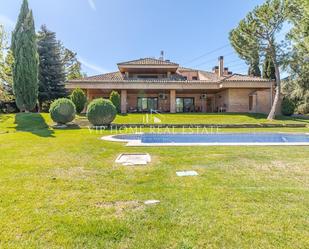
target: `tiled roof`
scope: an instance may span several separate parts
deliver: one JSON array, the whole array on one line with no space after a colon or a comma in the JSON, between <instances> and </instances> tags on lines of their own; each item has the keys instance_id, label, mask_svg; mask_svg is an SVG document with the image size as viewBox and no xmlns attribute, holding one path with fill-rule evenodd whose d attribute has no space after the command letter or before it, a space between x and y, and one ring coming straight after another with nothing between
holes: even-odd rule
<instances>
[{"instance_id":1,"label":"tiled roof","mask_svg":"<svg viewBox=\"0 0 309 249\"><path fill-rule=\"evenodd\" d=\"M206 81L213 82L232 82L236 81L251 82L270 82L270 80L259 78L261 77L255 77L246 75L236 74L229 75L220 77L215 73L201 70L182 67L175 63L166 60L162 60L151 58L141 58L141 59L120 63L117 65L169 65L178 66L176 74L172 74L170 78L150 79L140 79L136 78L126 79L124 74L119 71L88 77L82 79L74 80L73 81L105 81L126 81L124 80L132 81L141 80L149 82L151 81L155 82L162 81L186 81L186 77L182 76L182 72L193 72L197 73L199 81L198 79L193 82L208 82Z\"/></svg>"},{"instance_id":2,"label":"tiled roof","mask_svg":"<svg viewBox=\"0 0 309 249\"><path fill-rule=\"evenodd\" d=\"M216 73L210 72L200 70L198 71L199 75L199 78L202 80L207 80L207 79L209 80L216 81L220 80L220 78Z\"/></svg>"},{"instance_id":3,"label":"tiled roof","mask_svg":"<svg viewBox=\"0 0 309 249\"><path fill-rule=\"evenodd\" d=\"M198 70L190 68L183 67L179 66L178 71L183 72L183 71L188 72L197 72Z\"/></svg>"},{"instance_id":4,"label":"tiled roof","mask_svg":"<svg viewBox=\"0 0 309 249\"><path fill-rule=\"evenodd\" d=\"M116 72L109 73L98 75L93 76L89 77L86 77L80 80L91 81L101 81L110 80L112 81L117 80L115 81L119 80L123 80L124 79L122 74L118 71Z\"/></svg>"},{"instance_id":5,"label":"tiled roof","mask_svg":"<svg viewBox=\"0 0 309 249\"><path fill-rule=\"evenodd\" d=\"M163 60L152 58L140 58L142 59L135 60L119 63L117 64L120 65L171 65L178 66L178 64L176 63L171 62L168 60Z\"/></svg>"},{"instance_id":6,"label":"tiled roof","mask_svg":"<svg viewBox=\"0 0 309 249\"><path fill-rule=\"evenodd\" d=\"M238 74L233 74L229 76L222 80L225 81L254 81L265 82L269 82L272 80L267 79L263 79L263 78L251 76Z\"/></svg>"},{"instance_id":7,"label":"tiled roof","mask_svg":"<svg viewBox=\"0 0 309 249\"><path fill-rule=\"evenodd\" d=\"M205 80L218 81L220 78L215 73L201 70L189 68L181 67L179 67L178 70L178 72L197 72L198 74L198 78L201 80Z\"/></svg>"},{"instance_id":8,"label":"tiled roof","mask_svg":"<svg viewBox=\"0 0 309 249\"><path fill-rule=\"evenodd\" d=\"M248 81L269 82L269 80L258 77L249 76L245 75L235 74L223 77L218 77L217 74L210 72L192 69L192 71L197 71L199 75L199 79L202 81L221 81L219 80L226 81ZM124 76L118 71L116 72L108 73L84 78L82 79L77 80L79 81L81 80L86 81L121 81L125 80ZM172 76L170 80L179 81L185 80L183 76L181 74L177 73L173 75ZM169 80L165 78L163 79L142 79L145 81L167 81ZM130 79L131 81L138 80L138 78L134 79ZM183 71L181 68L179 71Z\"/></svg>"}]
</instances>

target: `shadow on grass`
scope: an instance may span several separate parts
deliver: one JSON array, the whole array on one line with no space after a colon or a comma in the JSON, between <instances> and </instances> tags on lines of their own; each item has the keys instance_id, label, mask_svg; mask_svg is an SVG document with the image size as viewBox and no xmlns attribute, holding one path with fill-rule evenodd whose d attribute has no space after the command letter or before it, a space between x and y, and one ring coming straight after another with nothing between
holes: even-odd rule
<instances>
[{"instance_id":1,"label":"shadow on grass","mask_svg":"<svg viewBox=\"0 0 309 249\"><path fill-rule=\"evenodd\" d=\"M50 129L48 125L45 121L41 114L37 113L19 113L15 115L16 132L17 131L29 132L31 133L38 136L43 137L54 137L54 130Z\"/></svg>"}]
</instances>

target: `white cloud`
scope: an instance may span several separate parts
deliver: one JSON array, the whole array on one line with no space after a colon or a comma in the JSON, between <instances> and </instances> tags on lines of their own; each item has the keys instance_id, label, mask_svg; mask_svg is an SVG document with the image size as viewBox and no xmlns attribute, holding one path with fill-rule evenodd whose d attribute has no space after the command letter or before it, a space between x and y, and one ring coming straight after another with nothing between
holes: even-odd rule
<instances>
[{"instance_id":1,"label":"white cloud","mask_svg":"<svg viewBox=\"0 0 309 249\"><path fill-rule=\"evenodd\" d=\"M92 10L96 11L96 7L95 0L88 0L88 3Z\"/></svg>"},{"instance_id":2,"label":"white cloud","mask_svg":"<svg viewBox=\"0 0 309 249\"><path fill-rule=\"evenodd\" d=\"M79 57L78 59L84 67L85 67L92 70L93 71L97 73L106 73L109 71L97 65L91 63L86 60L82 59L84 58Z\"/></svg>"},{"instance_id":3,"label":"white cloud","mask_svg":"<svg viewBox=\"0 0 309 249\"><path fill-rule=\"evenodd\" d=\"M12 30L14 28L15 24L15 22L13 21L8 17L4 15L1 15L0 13L0 24L2 24L5 28L6 29Z\"/></svg>"}]
</instances>

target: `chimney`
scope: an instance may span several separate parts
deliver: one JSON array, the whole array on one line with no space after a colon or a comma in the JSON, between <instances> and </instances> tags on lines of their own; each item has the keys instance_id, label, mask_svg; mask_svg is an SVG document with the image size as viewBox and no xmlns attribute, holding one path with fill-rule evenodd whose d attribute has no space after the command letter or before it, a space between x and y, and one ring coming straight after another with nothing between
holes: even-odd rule
<instances>
[{"instance_id":1,"label":"chimney","mask_svg":"<svg viewBox=\"0 0 309 249\"><path fill-rule=\"evenodd\" d=\"M226 74L227 76L229 72L228 67L224 67L224 77Z\"/></svg>"},{"instance_id":2,"label":"chimney","mask_svg":"<svg viewBox=\"0 0 309 249\"><path fill-rule=\"evenodd\" d=\"M219 70L219 66L215 66L215 68L214 66L212 70L213 72L214 73L218 75Z\"/></svg>"},{"instance_id":3,"label":"chimney","mask_svg":"<svg viewBox=\"0 0 309 249\"><path fill-rule=\"evenodd\" d=\"M222 77L224 72L224 58L225 57L221 56L218 58L219 62L219 68L218 72L219 70L218 75L220 77Z\"/></svg>"},{"instance_id":4,"label":"chimney","mask_svg":"<svg viewBox=\"0 0 309 249\"><path fill-rule=\"evenodd\" d=\"M163 49L160 53L160 58L158 59L164 61L164 52Z\"/></svg>"}]
</instances>

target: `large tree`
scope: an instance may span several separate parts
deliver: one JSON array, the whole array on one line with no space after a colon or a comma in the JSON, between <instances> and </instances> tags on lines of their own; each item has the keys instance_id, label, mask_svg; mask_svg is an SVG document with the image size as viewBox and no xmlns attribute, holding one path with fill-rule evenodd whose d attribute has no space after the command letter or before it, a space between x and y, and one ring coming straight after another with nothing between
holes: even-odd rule
<instances>
[{"instance_id":1,"label":"large tree","mask_svg":"<svg viewBox=\"0 0 309 249\"><path fill-rule=\"evenodd\" d=\"M68 49L63 46L62 49L62 60L65 66L66 78L68 80L79 79L84 77L84 75L81 71L81 63L78 61L76 53Z\"/></svg>"},{"instance_id":2,"label":"large tree","mask_svg":"<svg viewBox=\"0 0 309 249\"><path fill-rule=\"evenodd\" d=\"M4 29L2 25L0 25L0 103L2 100L3 102L5 97L4 80L4 58L5 40L5 34Z\"/></svg>"},{"instance_id":3,"label":"large tree","mask_svg":"<svg viewBox=\"0 0 309 249\"><path fill-rule=\"evenodd\" d=\"M12 51L7 49L6 54L2 67L3 69L2 78L2 82L5 90L6 98L7 101L13 101L15 98L13 92L13 74L12 69L14 60L13 58Z\"/></svg>"},{"instance_id":4,"label":"large tree","mask_svg":"<svg viewBox=\"0 0 309 249\"><path fill-rule=\"evenodd\" d=\"M60 42L56 40L56 36L55 32L49 31L45 25L43 25L38 33L38 51L40 63L39 64L39 100L40 106L45 101L50 101L67 96L67 92L65 88L65 84L66 77L64 64L62 60L61 47Z\"/></svg>"},{"instance_id":5,"label":"large tree","mask_svg":"<svg viewBox=\"0 0 309 249\"><path fill-rule=\"evenodd\" d=\"M289 91L288 93L290 98L294 99L298 106L298 111L301 113L309 113L309 2L305 0L292 0L291 15L291 21L293 26L289 34L289 38L292 42L293 46L292 55L287 63L287 67L290 73L290 77L286 82L285 88Z\"/></svg>"},{"instance_id":6,"label":"large tree","mask_svg":"<svg viewBox=\"0 0 309 249\"><path fill-rule=\"evenodd\" d=\"M245 18L239 23L238 27L232 30L230 34L230 40L237 53L242 54L251 54L257 51L260 56L265 56L267 52L275 65L276 85L276 91L274 100L268 118L271 120L275 118L277 108L280 102L281 83L280 76L280 65L282 64L285 54L282 48L282 44L284 40L280 42L276 39L278 34L281 30L284 23L288 20L290 12L289 1L287 0L268 0L263 4L256 7L253 11L249 12Z\"/></svg>"},{"instance_id":7,"label":"large tree","mask_svg":"<svg viewBox=\"0 0 309 249\"><path fill-rule=\"evenodd\" d=\"M14 31L12 37L12 50L14 59L13 74L13 88L16 100L16 104L20 111L28 112L33 110L37 104L38 96L38 64L37 43L34 23L32 11L29 11L27 0L24 0L22 6L18 20Z\"/></svg>"},{"instance_id":8,"label":"large tree","mask_svg":"<svg viewBox=\"0 0 309 249\"><path fill-rule=\"evenodd\" d=\"M246 37L242 36L242 34L238 32L231 32L229 37L232 45L233 47L236 51L241 59L245 60L246 64L248 64L249 65L248 72L249 75L260 77L261 76L261 72L259 67L260 61L260 59L258 49L258 41L256 40L250 40ZM249 43L251 48L247 50L243 49L243 45L249 46Z\"/></svg>"},{"instance_id":9,"label":"large tree","mask_svg":"<svg viewBox=\"0 0 309 249\"><path fill-rule=\"evenodd\" d=\"M13 95L12 86L12 69L13 59L11 50L8 49L7 44L7 38L5 30L4 32L4 28L1 24L0 27L0 101L10 101L14 99Z\"/></svg>"}]
</instances>

